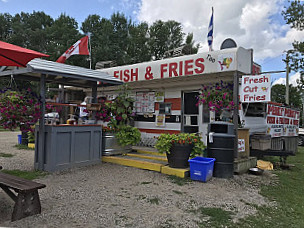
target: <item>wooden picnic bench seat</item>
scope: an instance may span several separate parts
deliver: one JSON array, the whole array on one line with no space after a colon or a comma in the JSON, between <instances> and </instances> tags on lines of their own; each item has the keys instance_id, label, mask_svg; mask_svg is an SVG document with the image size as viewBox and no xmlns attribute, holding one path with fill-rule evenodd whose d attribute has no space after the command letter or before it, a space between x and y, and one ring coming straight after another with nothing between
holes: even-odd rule
<instances>
[{"instance_id":1,"label":"wooden picnic bench seat","mask_svg":"<svg viewBox=\"0 0 304 228\"><path fill-rule=\"evenodd\" d=\"M21 219L25 217L41 213L41 206L39 197L38 190L47 186L30 180L28 180L8 174L0 172L0 186L9 196L15 203L13 211L11 220L13 221Z\"/></svg>"},{"instance_id":2,"label":"wooden picnic bench seat","mask_svg":"<svg viewBox=\"0 0 304 228\"><path fill-rule=\"evenodd\" d=\"M283 166L286 165L286 161L288 156L295 156L295 153L293 151L279 150L261 150L251 149L250 152L250 156L253 156L258 158L258 159L263 157L264 156L279 156L280 158L280 162Z\"/></svg>"}]
</instances>

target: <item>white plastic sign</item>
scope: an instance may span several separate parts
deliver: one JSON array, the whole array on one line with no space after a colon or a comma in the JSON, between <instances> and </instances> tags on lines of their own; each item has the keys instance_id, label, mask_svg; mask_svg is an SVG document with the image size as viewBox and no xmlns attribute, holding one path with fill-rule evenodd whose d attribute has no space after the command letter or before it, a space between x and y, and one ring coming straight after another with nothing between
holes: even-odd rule
<instances>
[{"instance_id":1,"label":"white plastic sign","mask_svg":"<svg viewBox=\"0 0 304 228\"><path fill-rule=\"evenodd\" d=\"M271 76L269 75L245 75L247 76L242 76L242 81L240 95L240 101L249 103L256 102L264 102L271 101L270 93L271 89Z\"/></svg>"}]
</instances>

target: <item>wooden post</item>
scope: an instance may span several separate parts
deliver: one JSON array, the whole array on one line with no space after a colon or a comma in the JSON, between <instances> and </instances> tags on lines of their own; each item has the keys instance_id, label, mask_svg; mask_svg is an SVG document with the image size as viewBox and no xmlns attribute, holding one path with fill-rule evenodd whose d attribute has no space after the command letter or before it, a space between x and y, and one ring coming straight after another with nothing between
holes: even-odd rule
<instances>
[{"instance_id":1,"label":"wooden post","mask_svg":"<svg viewBox=\"0 0 304 228\"><path fill-rule=\"evenodd\" d=\"M234 157L237 158L238 156L238 120L238 116L239 96L239 75L237 71L236 70L234 74L233 87L233 99L234 105L233 116L233 120L235 135L234 152Z\"/></svg>"},{"instance_id":2,"label":"wooden post","mask_svg":"<svg viewBox=\"0 0 304 228\"><path fill-rule=\"evenodd\" d=\"M97 82L93 82L92 87L92 103L97 103ZM92 114L92 118L96 120L96 111L93 111Z\"/></svg>"},{"instance_id":3,"label":"wooden post","mask_svg":"<svg viewBox=\"0 0 304 228\"><path fill-rule=\"evenodd\" d=\"M46 82L45 77L47 77L43 74L42 73L40 80L40 91L41 103L40 107L41 115L39 123L39 134L38 153L38 169L40 170L44 170L45 151L44 149L45 147L45 133L44 135L45 129L45 124L44 120L45 110L45 94Z\"/></svg>"}]
</instances>

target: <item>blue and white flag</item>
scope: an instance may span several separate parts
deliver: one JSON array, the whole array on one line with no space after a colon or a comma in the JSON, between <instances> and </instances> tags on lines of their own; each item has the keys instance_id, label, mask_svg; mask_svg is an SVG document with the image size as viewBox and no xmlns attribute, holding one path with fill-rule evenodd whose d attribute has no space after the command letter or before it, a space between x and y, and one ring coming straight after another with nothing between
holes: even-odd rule
<instances>
[{"instance_id":1,"label":"blue and white flag","mask_svg":"<svg viewBox=\"0 0 304 228\"><path fill-rule=\"evenodd\" d=\"M212 13L210 21L208 28L207 40L209 48L209 51L213 51L212 45L213 41L213 6L212 9Z\"/></svg>"}]
</instances>

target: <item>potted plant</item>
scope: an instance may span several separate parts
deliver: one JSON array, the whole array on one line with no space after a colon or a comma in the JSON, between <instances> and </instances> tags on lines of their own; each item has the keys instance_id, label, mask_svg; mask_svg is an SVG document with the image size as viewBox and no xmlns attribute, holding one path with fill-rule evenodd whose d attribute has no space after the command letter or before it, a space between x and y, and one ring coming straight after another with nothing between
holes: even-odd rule
<instances>
[{"instance_id":1,"label":"potted plant","mask_svg":"<svg viewBox=\"0 0 304 228\"><path fill-rule=\"evenodd\" d=\"M118 96L111 102L101 101L102 105L100 110L96 113L97 118L107 123L107 127L103 127L103 155L116 155L126 153L131 151L131 146L137 144L140 140L140 133L138 129L130 126L132 119L135 114L133 111L133 106L134 100L130 95L128 90L127 85L123 85L120 89Z\"/></svg>"},{"instance_id":2,"label":"potted plant","mask_svg":"<svg viewBox=\"0 0 304 228\"><path fill-rule=\"evenodd\" d=\"M194 133L190 134L191 133L181 133L179 134L161 134L158 138L155 146L157 150L161 153L166 153L168 161L170 167L175 168L187 168L189 165L188 161L189 157L192 158L202 154L205 147L204 143L201 140L201 136Z\"/></svg>"},{"instance_id":3,"label":"potted plant","mask_svg":"<svg viewBox=\"0 0 304 228\"><path fill-rule=\"evenodd\" d=\"M103 155L114 155L125 154L131 151L132 149L131 145L135 145L140 142L141 136L140 131L136 128L129 125L125 125L123 124L117 125L117 121L112 119L108 125L107 127L103 126Z\"/></svg>"},{"instance_id":4,"label":"potted plant","mask_svg":"<svg viewBox=\"0 0 304 228\"><path fill-rule=\"evenodd\" d=\"M131 120L132 121L134 116L135 116L133 103L134 105L134 100L130 95L130 91L127 85L128 84L123 84L120 88L118 92L118 96L112 101L110 106L109 106L112 117L114 117L117 122L118 125L122 125L131 124Z\"/></svg>"}]
</instances>

